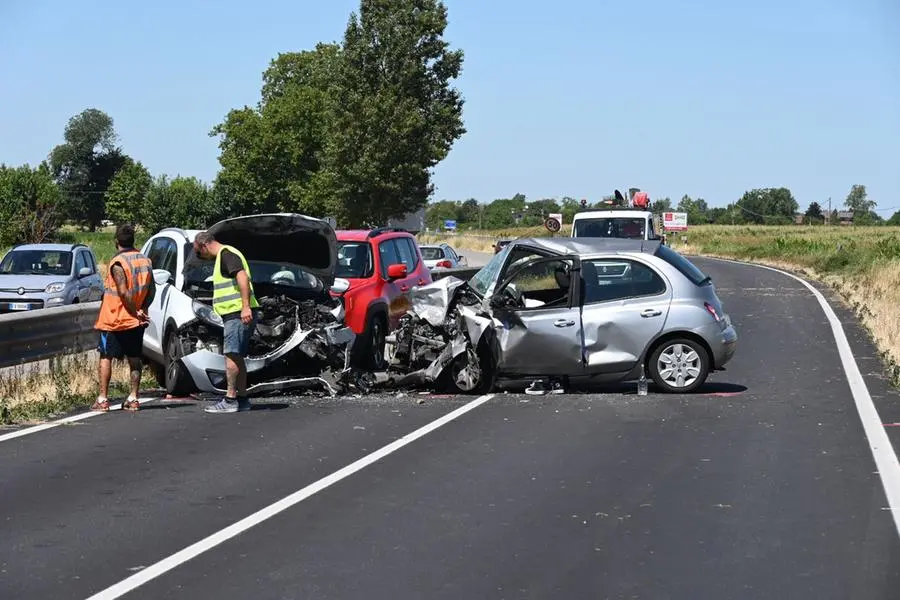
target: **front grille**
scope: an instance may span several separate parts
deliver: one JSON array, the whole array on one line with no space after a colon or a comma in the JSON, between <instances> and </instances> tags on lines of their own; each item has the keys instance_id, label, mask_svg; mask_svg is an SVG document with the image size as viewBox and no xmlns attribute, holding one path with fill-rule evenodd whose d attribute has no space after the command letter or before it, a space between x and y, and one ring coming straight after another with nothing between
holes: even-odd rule
<instances>
[{"instance_id":1,"label":"front grille","mask_svg":"<svg viewBox=\"0 0 900 600\"><path fill-rule=\"evenodd\" d=\"M0 314L17 313L44 308L44 300L33 299L22 297L0 297ZM13 309L14 306L23 304L28 305L28 310Z\"/></svg>"}]
</instances>

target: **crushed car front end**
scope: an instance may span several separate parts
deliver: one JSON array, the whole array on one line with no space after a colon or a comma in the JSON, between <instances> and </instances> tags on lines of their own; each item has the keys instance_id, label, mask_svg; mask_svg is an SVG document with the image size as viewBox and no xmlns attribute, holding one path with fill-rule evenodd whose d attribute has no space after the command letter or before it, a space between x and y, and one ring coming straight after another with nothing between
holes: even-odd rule
<instances>
[{"instance_id":1,"label":"crushed car front end","mask_svg":"<svg viewBox=\"0 0 900 600\"><path fill-rule=\"evenodd\" d=\"M255 294L260 306L246 361L248 376L248 394L258 394L309 386L324 386L331 394L349 370L349 351L355 338L352 330L345 326L343 299L331 291L347 289L334 276L337 253L335 234L326 222L296 214L272 214L241 217L220 222L208 230L222 243L238 248L248 261ZM184 291L192 300L193 317L176 331L181 351L180 362L199 391L209 393L223 393L227 387L222 349L223 319L212 310L212 262L192 255L186 266Z\"/></svg>"}]
</instances>

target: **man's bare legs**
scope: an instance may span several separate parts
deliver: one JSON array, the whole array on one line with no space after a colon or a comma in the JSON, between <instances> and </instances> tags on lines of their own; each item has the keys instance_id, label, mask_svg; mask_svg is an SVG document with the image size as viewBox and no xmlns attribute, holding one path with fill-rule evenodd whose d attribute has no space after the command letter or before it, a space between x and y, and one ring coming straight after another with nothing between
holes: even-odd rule
<instances>
[{"instance_id":1,"label":"man's bare legs","mask_svg":"<svg viewBox=\"0 0 900 600\"><path fill-rule=\"evenodd\" d=\"M99 363L98 373L99 377L100 397L101 400L107 400L112 368L112 362L111 358L103 357L101 356Z\"/></svg>"},{"instance_id":2,"label":"man's bare legs","mask_svg":"<svg viewBox=\"0 0 900 600\"><path fill-rule=\"evenodd\" d=\"M247 379L246 364L243 356L236 354L228 354L225 358L226 365L227 397L233 399L245 396L247 387Z\"/></svg>"}]
</instances>

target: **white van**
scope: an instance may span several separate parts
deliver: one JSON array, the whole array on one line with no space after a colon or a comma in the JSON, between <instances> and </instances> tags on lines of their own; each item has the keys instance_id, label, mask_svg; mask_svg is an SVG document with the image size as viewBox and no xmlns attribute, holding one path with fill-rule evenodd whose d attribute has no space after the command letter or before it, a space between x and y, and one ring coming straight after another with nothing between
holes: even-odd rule
<instances>
[{"instance_id":1,"label":"white van","mask_svg":"<svg viewBox=\"0 0 900 600\"><path fill-rule=\"evenodd\" d=\"M573 219L571 237L591 237L641 239L647 240L656 239L661 239L661 233L657 231L658 226L653 214L649 211L626 208L612 208L601 210L591 210L576 213Z\"/></svg>"}]
</instances>

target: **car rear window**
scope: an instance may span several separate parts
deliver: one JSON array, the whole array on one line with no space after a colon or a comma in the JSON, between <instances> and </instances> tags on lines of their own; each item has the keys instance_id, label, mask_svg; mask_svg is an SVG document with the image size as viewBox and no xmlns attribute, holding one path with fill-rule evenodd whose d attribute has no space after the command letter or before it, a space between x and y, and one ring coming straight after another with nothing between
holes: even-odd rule
<instances>
[{"instance_id":1,"label":"car rear window","mask_svg":"<svg viewBox=\"0 0 900 600\"><path fill-rule=\"evenodd\" d=\"M421 253L424 260L438 260L444 258L444 252L442 248L421 247Z\"/></svg>"},{"instance_id":2,"label":"car rear window","mask_svg":"<svg viewBox=\"0 0 900 600\"><path fill-rule=\"evenodd\" d=\"M704 285L710 282L711 278L685 257L673 250L667 246L660 244L655 254L662 259L671 265L680 272L693 283L699 286Z\"/></svg>"}]
</instances>

